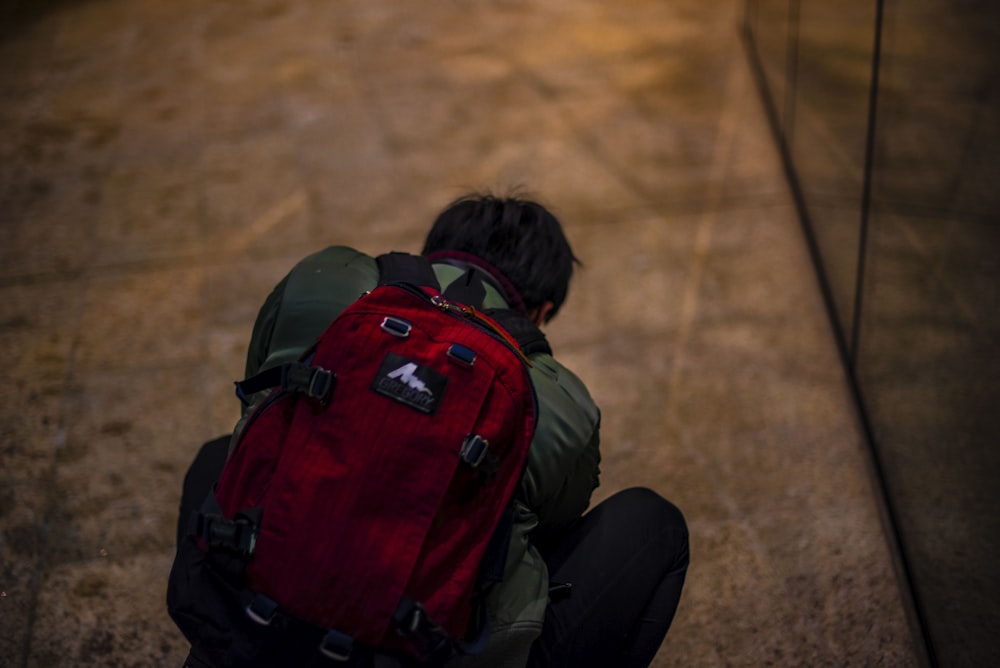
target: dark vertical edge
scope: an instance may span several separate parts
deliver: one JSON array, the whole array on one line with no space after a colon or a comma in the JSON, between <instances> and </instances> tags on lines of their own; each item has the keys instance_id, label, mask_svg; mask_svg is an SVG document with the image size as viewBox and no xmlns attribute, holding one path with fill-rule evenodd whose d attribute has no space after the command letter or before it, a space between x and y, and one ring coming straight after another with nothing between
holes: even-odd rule
<instances>
[{"instance_id":1,"label":"dark vertical edge","mask_svg":"<svg viewBox=\"0 0 1000 668\"><path fill-rule=\"evenodd\" d=\"M923 659L926 665L935 667L939 665L927 622L926 609L915 580L890 490L887 475L872 427L860 381L858 362L863 313L872 195L872 190L877 132L877 118L882 58L882 37L884 29L884 0L876 0L876 8L865 151L864 159L858 249L850 339L847 345L845 362L868 441L873 471L882 493L886 527L894 546L894 554L899 575L906 583L906 594L909 598L910 623L918 637L922 639L925 652Z\"/></svg>"},{"instance_id":2,"label":"dark vertical edge","mask_svg":"<svg viewBox=\"0 0 1000 668\"><path fill-rule=\"evenodd\" d=\"M749 23L745 22L740 30L749 64L776 143L824 304L833 333L848 386L867 448L870 472L876 486L876 500L885 535L900 585L900 592L915 641L915 650L922 665L931 668L936 668L938 663L927 629L926 620L898 528L897 515L888 493L882 462L876 447L871 423L855 373L853 357L843 325L837 315L836 305L798 176L793 163L773 94L768 84L758 52L754 33ZM870 204L870 170L874 142L875 98L878 82L874 80L870 89L872 100L869 110L865 170L862 200L862 235L866 236L868 208ZM880 62L883 0L877 0L877 15L875 29L876 53L880 56L873 59L873 70L877 73ZM857 324L859 317L861 283L855 285L855 313L852 321ZM860 268L868 243L859 243L859 280L863 278ZM851 331L851 346L855 344L859 329L855 324ZM796 25L795 42L797 48L798 34ZM791 66L786 61L786 73Z\"/></svg>"}]
</instances>

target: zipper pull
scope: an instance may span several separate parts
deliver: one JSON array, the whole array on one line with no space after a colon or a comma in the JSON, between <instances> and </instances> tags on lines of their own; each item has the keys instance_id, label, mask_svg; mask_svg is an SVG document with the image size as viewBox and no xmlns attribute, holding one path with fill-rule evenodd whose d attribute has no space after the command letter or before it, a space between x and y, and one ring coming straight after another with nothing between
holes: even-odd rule
<instances>
[{"instance_id":1,"label":"zipper pull","mask_svg":"<svg viewBox=\"0 0 1000 668\"><path fill-rule=\"evenodd\" d=\"M447 312L453 308L452 304L445 299L440 295L434 295L430 297L431 303L436 306L443 311Z\"/></svg>"},{"instance_id":2,"label":"zipper pull","mask_svg":"<svg viewBox=\"0 0 1000 668\"><path fill-rule=\"evenodd\" d=\"M457 305L450 302L440 295L435 295L430 298L430 302L445 312L453 312L467 317L471 317L475 315L475 309L471 307Z\"/></svg>"},{"instance_id":3,"label":"zipper pull","mask_svg":"<svg viewBox=\"0 0 1000 668\"><path fill-rule=\"evenodd\" d=\"M443 311L455 313L475 322L503 340L527 366L532 367L532 363L520 348L516 341L504 330L494 325L492 321L479 314L475 308L468 306L461 306L452 303L439 294L430 297L431 303Z\"/></svg>"}]
</instances>

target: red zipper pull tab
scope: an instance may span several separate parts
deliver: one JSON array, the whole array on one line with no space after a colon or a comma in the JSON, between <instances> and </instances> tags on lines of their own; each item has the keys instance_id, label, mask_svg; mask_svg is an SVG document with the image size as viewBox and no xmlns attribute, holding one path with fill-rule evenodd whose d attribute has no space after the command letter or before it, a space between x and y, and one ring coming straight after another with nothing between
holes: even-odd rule
<instances>
[{"instance_id":1,"label":"red zipper pull tab","mask_svg":"<svg viewBox=\"0 0 1000 668\"><path fill-rule=\"evenodd\" d=\"M477 322L483 327L489 330L502 339L528 367L533 367L532 363L520 348L516 341L505 330L498 326L490 319L481 314L473 307L454 304L450 302L441 295L437 294L430 297L431 303L445 312L455 313Z\"/></svg>"}]
</instances>

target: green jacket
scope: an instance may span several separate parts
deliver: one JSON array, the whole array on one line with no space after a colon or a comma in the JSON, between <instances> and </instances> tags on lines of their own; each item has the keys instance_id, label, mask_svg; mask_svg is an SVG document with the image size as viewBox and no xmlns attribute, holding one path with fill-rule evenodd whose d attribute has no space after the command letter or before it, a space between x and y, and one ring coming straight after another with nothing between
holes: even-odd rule
<instances>
[{"instance_id":1,"label":"green jacket","mask_svg":"<svg viewBox=\"0 0 1000 668\"><path fill-rule=\"evenodd\" d=\"M530 375L538 398L539 414L527 466L515 498L515 521L504 580L488 593L487 606L491 621L491 635L485 653L455 661L460 666L525 666L531 644L541 631L547 601L549 584L546 565L531 541L536 532L554 532L566 527L583 514L599 481L599 412L583 383L549 354L533 354ZM347 247L329 247L302 260L275 288L259 312L248 351L246 372L248 377L265 368L297 359L318 337L336 315L377 284L378 272L374 258ZM463 274L460 269L438 263L433 268L443 287ZM508 307L502 296L489 286L483 307Z\"/></svg>"}]
</instances>

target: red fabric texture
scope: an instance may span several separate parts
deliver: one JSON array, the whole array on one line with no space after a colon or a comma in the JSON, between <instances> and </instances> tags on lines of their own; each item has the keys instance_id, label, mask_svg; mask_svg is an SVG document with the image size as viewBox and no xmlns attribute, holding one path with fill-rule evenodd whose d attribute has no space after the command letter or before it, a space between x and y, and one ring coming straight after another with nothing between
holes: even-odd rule
<instances>
[{"instance_id":1,"label":"red fabric texture","mask_svg":"<svg viewBox=\"0 0 1000 668\"><path fill-rule=\"evenodd\" d=\"M252 416L218 483L217 500L228 518L249 507L263 506L261 529L247 570L249 587L274 599L284 611L325 628L335 628L370 646L399 645L390 619L404 595L425 605L431 619L459 639L467 628L478 567L490 538L519 481L534 428L534 401L526 368L508 346L459 315L441 310L396 285L377 288L343 312L321 337L311 363L336 373L336 387L327 407L301 395L286 395ZM448 379L430 415L371 389L384 360L391 352ZM458 456L464 439L472 433L489 440L491 455L499 458L499 471L488 484ZM410 335L402 339L380 328L386 315L411 323ZM452 343L474 350L476 361L469 366L447 355Z\"/></svg>"}]
</instances>

